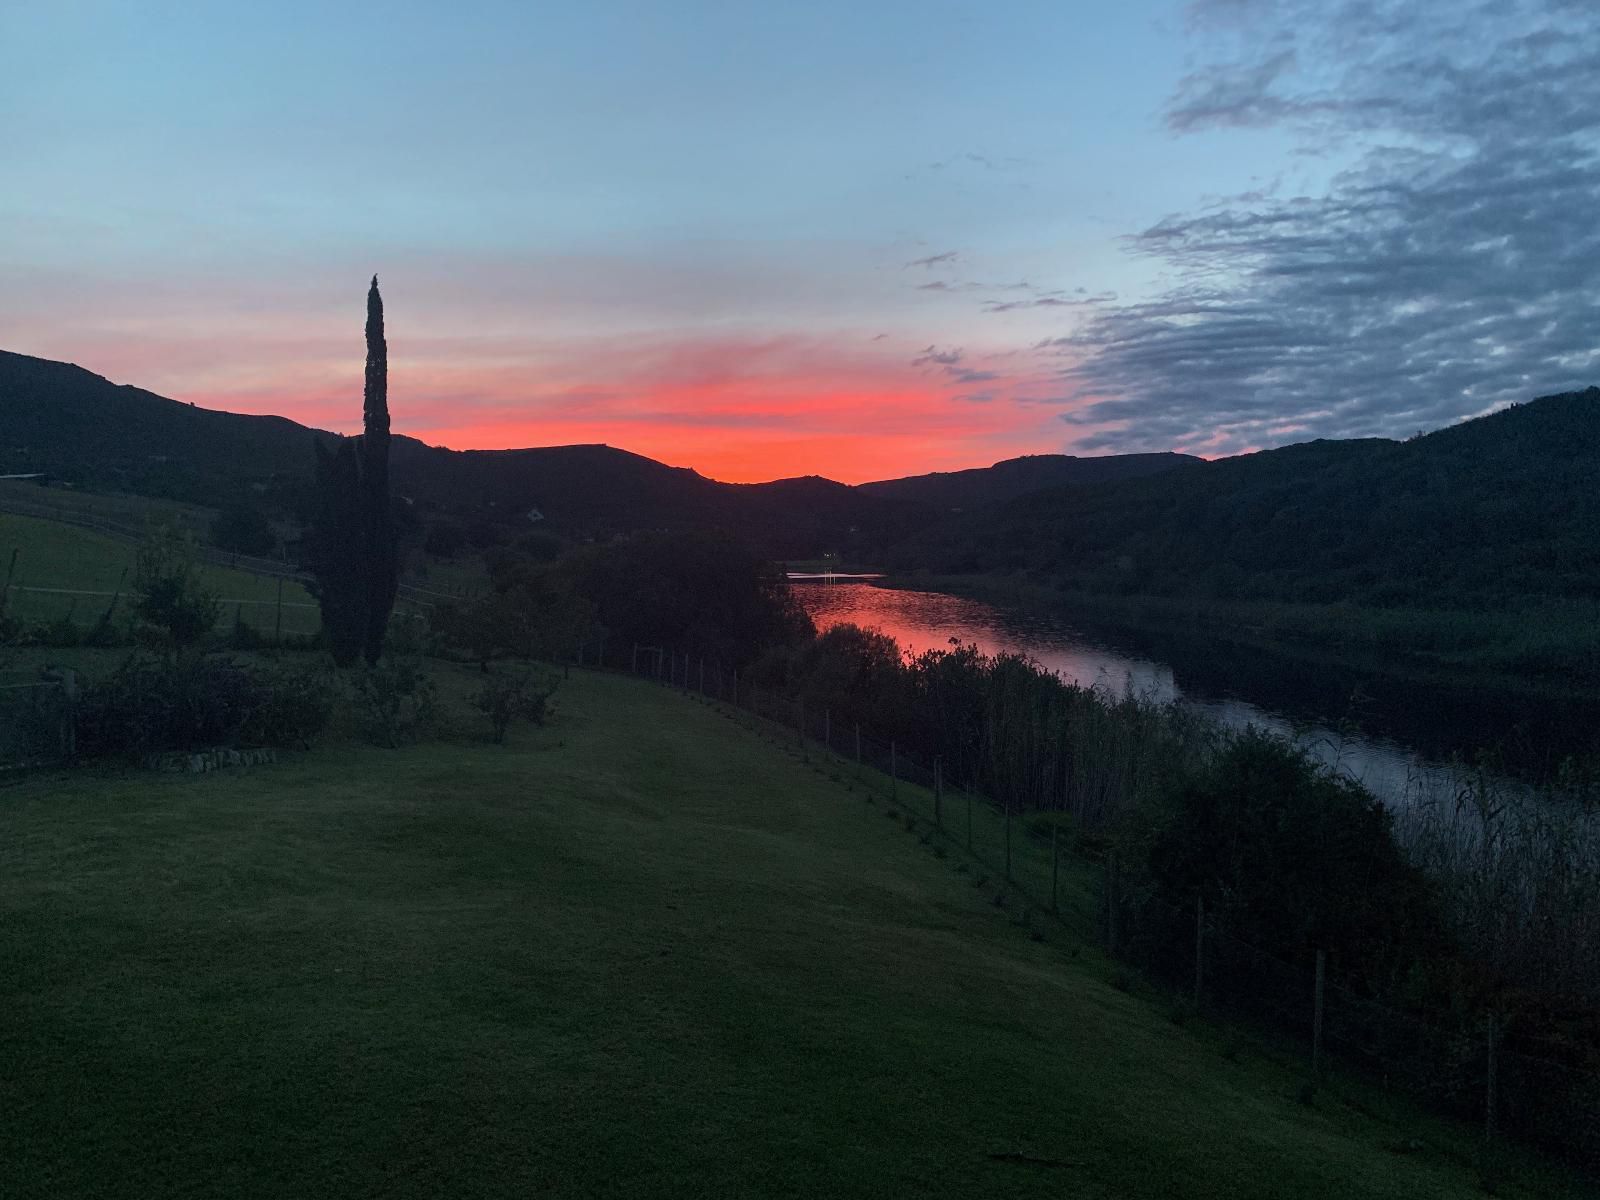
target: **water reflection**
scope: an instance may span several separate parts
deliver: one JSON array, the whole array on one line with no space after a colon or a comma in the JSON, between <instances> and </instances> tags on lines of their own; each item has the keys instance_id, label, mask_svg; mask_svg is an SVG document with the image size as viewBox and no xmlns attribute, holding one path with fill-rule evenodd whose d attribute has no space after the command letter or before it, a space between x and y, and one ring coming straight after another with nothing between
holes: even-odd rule
<instances>
[{"instance_id":1,"label":"water reflection","mask_svg":"<svg viewBox=\"0 0 1600 1200\"><path fill-rule=\"evenodd\" d=\"M1176 701L1203 711L1228 726L1256 725L1292 738L1318 759L1356 779L1389 804L1400 806L1452 796L1457 788L1456 769L1423 754L1413 744L1343 729L1344 713L1291 712L1229 688L1205 689L1186 679L1182 686L1172 665L1117 647L1056 614L1005 609L974 599L855 582L794 581L795 593L820 631L842 622L878 628L912 653L949 648L951 641L976 645L983 653L1023 653L1071 683L1097 687L1119 696L1131 692L1160 701Z\"/></svg>"}]
</instances>

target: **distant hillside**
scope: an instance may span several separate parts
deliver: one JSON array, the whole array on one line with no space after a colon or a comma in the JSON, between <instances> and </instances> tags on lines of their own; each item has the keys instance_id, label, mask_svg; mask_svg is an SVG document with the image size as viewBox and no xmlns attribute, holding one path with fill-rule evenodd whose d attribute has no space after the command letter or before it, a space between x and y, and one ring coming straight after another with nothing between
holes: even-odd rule
<instances>
[{"instance_id":1,"label":"distant hillside","mask_svg":"<svg viewBox=\"0 0 1600 1200\"><path fill-rule=\"evenodd\" d=\"M395 489L430 508L462 515L494 511L521 520L535 508L547 526L575 536L601 536L637 529L717 528L738 534L777 558L808 557L828 551L856 555L872 552L929 524L936 514L925 506L866 495L845 485L816 477L747 485L724 483L604 444L494 451L456 451L424 447L414 442L395 450Z\"/></svg>"},{"instance_id":2,"label":"distant hillside","mask_svg":"<svg viewBox=\"0 0 1600 1200\"><path fill-rule=\"evenodd\" d=\"M120 386L74 365L0 351L0 473L42 472L86 486L209 503L226 499L246 485L307 473L317 432L281 417L237 415L193 407L131 386Z\"/></svg>"},{"instance_id":3,"label":"distant hillside","mask_svg":"<svg viewBox=\"0 0 1600 1200\"><path fill-rule=\"evenodd\" d=\"M929 525L951 507L972 508L1064 481L1089 482L1157 470L1187 460L1177 455L1145 455L1090 459L1050 456L1014 460L989 468L851 487L815 476L747 485L726 484L606 445L584 445L496 451L451 451L397 436L392 446L395 489L427 512L474 518L497 515L518 524L538 509L542 526L575 537L604 536L636 529L719 528L742 535L769 554L798 558L833 552L861 560ZM217 506L248 493L288 511L303 506L317 439L337 437L279 417L246 416L199 408L129 386L120 386L77 366L0 351L0 473L39 472L91 489L161 497Z\"/></svg>"},{"instance_id":4,"label":"distant hillside","mask_svg":"<svg viewBox=\"0 0 1600 1200\"><path fill-rule=\"evenodd\" d=\"M926 506L872 495L816 477L753 485L726 484L611 447L591 445L499 451L450 451L398 436L393 444L394 488L423 509L466 517L499 516L518 524L537 508L546 527L573 536L603 536L635 529L714 527L741 534L775 557L804 557L828 551L857 554L874 551L928 523L936 514ZM93 490L126 492L218 506L247 493L289 510L300 504L313 472L315 440L337 437L279 417L249 416L199 408L129 386L120 386L77 366L0 351L0 474L37 472Z\"/></svg>"},{"instance_id":5,"label":"distant hillside","mask_svg":"<svg viewBox=\"0 0 1600 1200\"><path fill-rule=\"evenodd\" d=\"M1316 441L1098 486L1059 488L918 533L892 552L894 566L955 573L1018 573L1061 587L1118 594L1425 607L1495 607L1509 600L1600 597L1600 388L1547 397L1408 441Z\"/></svg>"},{"instance_id":6,"label":"distant hillside","mask_svg":"<svg viewBox=\"0 0 1600 1200\"><path fill-rule=\"evenodd\" d=\"M858 485L861 491L881 497L927 503L942 509L971 509L997 504L1040 490L1072 484L1096 484L1150 475L1203 461L1197 458L1177 453L1153 453L1084 458L1066 455L1033 455L1001 461L990 467L922 475Z\"/></svg>"}]
</instances>

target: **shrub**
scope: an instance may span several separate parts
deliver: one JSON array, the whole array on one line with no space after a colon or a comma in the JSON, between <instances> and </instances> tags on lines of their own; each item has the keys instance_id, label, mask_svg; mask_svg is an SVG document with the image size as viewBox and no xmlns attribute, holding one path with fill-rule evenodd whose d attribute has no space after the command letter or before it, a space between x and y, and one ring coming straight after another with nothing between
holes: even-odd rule
<instances>
[{"instance_id":1,"label":"shrub","mask_svg":"<svg viewBox=\"0 0 1600 1200\"><path fill-rule=\"evenodd\" d=\"M180 651L196 643L215 626L221 611L217 595L200 580L193 539L165 526L155 529L136 552L134 613L144 624L147 638Z\"/></svg>"},{"instance_id":2,"label":"shrub","mask_svg":"<svg viewBox=\"0 0 1600 1200\"><path fill-rule=\"evenodd\" d=\"M350 681L362 719L363 732L373 743L392 748L419 740L432 727L436 714L436 689L417 663L408 659L390 656L378 665L355 673Z\"/></svg>"},{"instance_id":3,"label":"shrub","mask_svg":"<svg viewBox=\"0 0 1600 1200\"><path fill-rule=\"evenodd\" d=\"M259 670L225 658L155 659L135 654L105 680L85 686L79 694L74 717L78 754L88 758L121 756L136 759L152 753L206 749L220 746L305 748L325 726L331 711L331 692L322 678L304 673Z\"/></svg>"},{"instance_id":4,"label":"shrub","mask_svg":"<svg viewBox=\"0 0 1600 1200\"><path fill-rule=\"evenodd\" d=\"M467 540L465 532L460 525L450 521L441 521L432 525L428 530L423 543L423 550L429 555L442 558L454 558L466 548Z\"/></svg>"},{"instance_id":5,"label":"shrub","mask_svg":"<svg viewBox=\"0 0 1600 1200\"><path fill-rule=\"evenodd\" d=\"M1314 763L1303 751L1273 735L1251 728L1231 735L1210 765L1177 789L1170 812L1151 841L1148 861L1157 886L1178 909L1190 912L1196 892L1236 936L1306 960L1319 948L1330 952L1347 972L1373 976L1402 970L1441 949L1440 927L1431 893L1422 874L1405 860L1392 835L1390 813L1365 788Z\"/></svg>"},{"instance_id":6,"label":"shrub","mask_svg":"<svg viewBox=\"0 0 1600 1200\"><path fill-rule=\"evenodd\" d=\"M83 639L83 633L68 614L51 622L39 626L32 640L38 645L56 648L71 648L80 645Z\"/></svg>"},{"instance_id":7,"label":"shrub","mask_svg":"<svg viewBox=\"0 0 1600 1200\"><path fill-rule=\"evenodd\" d=\"M277 538L266 515L258 509L248 504L236 503L223 510L212 523L211 540L219 548L239 554L261 557L270 556L277 547Z\"/></svg>"},{"instance_id":8,"label":"shrub","mask_svg":"<svg viewBox=\"0 0 1600 1200\"><path fill-rule=\"evenodd\" d=\"M495 674L488 677L474 700L474 705L489 718L494 743L500 744L504 742L509 727L514 720L525 719L536 725L543 725L548 716L550 699L556 688L555 678L548 676L535 677L531 671L520 674Z\"/></svg>"}]
</instances>

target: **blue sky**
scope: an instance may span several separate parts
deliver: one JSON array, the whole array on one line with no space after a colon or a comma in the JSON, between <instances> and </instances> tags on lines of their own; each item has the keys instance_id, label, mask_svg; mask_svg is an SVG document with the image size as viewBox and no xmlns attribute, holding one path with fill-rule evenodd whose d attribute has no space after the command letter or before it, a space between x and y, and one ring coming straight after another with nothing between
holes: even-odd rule
<instances>
[{"instance_id":1,"label":"blue sky","mask_svg":"<svg viewBox=\"0 0 1600 1200\"><path fill-rule=\"evenodd\" d=\"M1352 382L1326 361L1305 374L1306 346L1330 359L1360 322L1317 289L1285 295L1283 278L1347 274L1352 256L1394 254L1339 198L1385 154L1391 178L1444 185L1441 155L1474 165L1485 194L1528 154L1578 170L1569 204L1594 184L1581 106L1556 158L1536 127L1509 148L1504 120L1467 111L1474 89L1440 85L1428 111L1399 112L1390 101L1406 72L1506 62L1506 48L1527 45L1494 84L1519 111L1545 111L1537 79L1576 57L1529 34L1593 30L1584 5L1514 0L1466 35L1459 8L1425 2L1303 5L1274 0L1117 5L828 3L792 4L19 4L0 12L0 259L16 284L0 293L0 348L58 358L182 399L348 428L358 419L363 282L380 273L390 314L398 427L458 447L604 440L730 479L818 472L846 479L972 465L1023 451L1173 449L1225 452L1310 434L1391 432L1419 416L1434 424L1581 376L1591 363L1566 333L1511 380L1488 345L1473 353L1493 381L1466 395L1468 368L1436 383L1449 396L1337 411ZM1318 203L1349 245L1283 245L1276 231ZM1437 262L1437 287L1492 286L1478 264ZM1417 376L1409 336L1394 332L1395 371ZM1565 302L1594 298L1594 276L1563 280ZM1196 232L1226 212L1238 246ZM1264 327L1262 314L1287 301L1305 320ZM1394 304L1403 317L1430 283L1414 279ZM1381 394L1384 363L1365 361L1361 385ZM1222 355L1248 326L1251 356Z\"/></svg>"}]
</instances>

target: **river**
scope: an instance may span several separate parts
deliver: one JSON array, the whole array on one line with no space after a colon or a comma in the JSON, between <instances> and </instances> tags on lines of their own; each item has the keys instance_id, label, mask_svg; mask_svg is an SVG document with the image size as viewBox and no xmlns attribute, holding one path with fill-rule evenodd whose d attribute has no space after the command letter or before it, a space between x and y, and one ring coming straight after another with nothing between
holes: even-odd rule
<instances>
[{"instance_id":1,"label":"river","mask_svg":"<svg viewBox=\"0 0 1600 1200\"><path fill-rule=\"evenodd\" d=\"M793 576L790 585L820 631L842 622L880 629L912 653L970 643L989 653L1024 653L1068 681L1121 695L1130 692L1199 709L1228 726L1255 725L1290 737L1318 759L1362 783L1389 806L1404 807L1430 800L1452 801L1464 781L1458 762L1488 744L1489 731L1506 727L1492 712L1478 712L1455 697L1418 697L1414 689L1393 695L1380 679L1328 665L1309 666L1280 656L1186 639L1154 640L1146 636L1097 631L1062 614L1021 608L1011 609L969 598L878 585L865 578Z\"/></svg>"}]
</instances>

